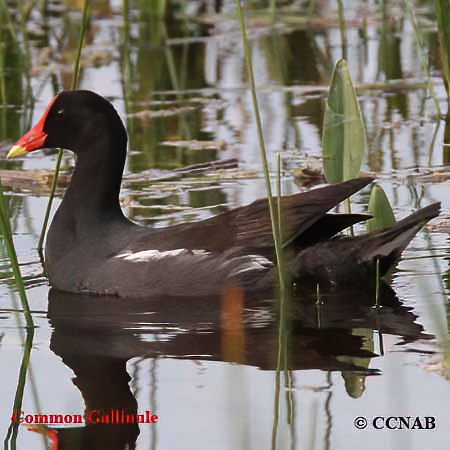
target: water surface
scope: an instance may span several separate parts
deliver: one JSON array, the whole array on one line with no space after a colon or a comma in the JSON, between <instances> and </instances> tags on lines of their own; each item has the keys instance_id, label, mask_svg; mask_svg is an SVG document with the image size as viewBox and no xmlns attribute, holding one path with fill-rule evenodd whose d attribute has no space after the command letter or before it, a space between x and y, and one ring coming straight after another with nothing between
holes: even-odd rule
<instances>
[{"instance_id":1,"label":"water surface","mask_svg":"<svg viewBox=\"0 0 450 450\"><path fill-rule=\"evenodd\" d=\"M409 246L390 283L401 301L412 310L393 325L391 316L383 318L394 331L381 337L366 324L333 330L298 328L290 335L290 371L281 375L279 396L276 390L277 329L266 308L244 311L245 326L229 330L221 324L219 298L204 304L147 304L97 303L49 292L36 249L49 191L39 174L32 183L23 175L53 169L55 156L39 152L19 161L0 161L1 170L20 170L9 182L1 175L7 190L15 241L36 328L23 403L25 413L82 414L86 407L124 405L139 412L151 409L159 415L158 424L141 424L136 448L259 448L329 448L444 449L450 437L448 363L440 343L448 334L448 233L432 227L420 233ZM140 2L113 2L93 7L79 87L96 91L112 99L128 126L130 150L122 192L124 210L131 219L150 226L162 226L204 218L264 196L256 131L242 56L242 44L233 1L204 7L192 2L183 10L173 9L165 21ZM410 20L400 6L391 5L383 11L376 3L347 2L348 63L356 86L368 134L368 150L362 170L374 173L388 195L398 218L434 201L442 201L443 217L449 215L446 150L442 145L444 128L429 88L431 82L442 111L446 112L446 91L439 72L437 30L432 19L432 3L416 10L426 46L418 47ZM326 91L334 62L342 55L335 2L324 3L309 14L295 5L284 7L273 28L268 13L255 6L248 23L269 161L274 171L276 152L281 152L283 163L282 191L288 195L301 189L294 181L294 169L308 165L320 168L322 124ZM5 29L2 33L4 105L2 109L0 141L15 141L38 119L57 90L70 87L71 69L81 18L80 10L46 17L32 14L28 26L44 33L27 41L33 68L27 71L22 35L16 44ZM4 250L0 262L0 355L2 374L0 429L7 433L23 350L24 324ZM375 430L370 424L374 416L436 417L436 430ZM180 176L178 170L196 164L232 159L239 161L236 167ZM77 448L124 448L122 441L137 439L135 426L121 429L107 428L114 440L103 447L99 443ZM20 426L17 448L47 448L42 436ZM68 427L61 432L61 440L94 439L85 430ZM354 211L364 211L368 198L367 189L353 200ZM361 431L353 425L356 417L368 418L370 427ZM422 51L428 52L429 80L419 60ZM74 162L68 152L62 165L69 174Z\"/></svg>"}]
</instances>

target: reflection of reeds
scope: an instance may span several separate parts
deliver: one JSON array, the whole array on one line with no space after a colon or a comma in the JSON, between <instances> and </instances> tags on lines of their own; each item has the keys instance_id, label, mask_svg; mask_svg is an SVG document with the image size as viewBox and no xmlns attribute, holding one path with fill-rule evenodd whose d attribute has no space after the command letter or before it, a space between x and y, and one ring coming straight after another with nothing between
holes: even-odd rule
<instances>
[{"instance_id":1,"label":"reflection of reeds","mask_svg":"<svg viewBox=\"0 0 450 450\"><path fill-rule=\"evenodd\" d=\"M6 136L6 117L7 108L6 110L7 102L6 92L5 77L5 47L3 41L0 44L0 91L1 113L1 126L0 131L1 135ZM1 18L0 21L0 29L2 25ZM0 14L0 19L2 16Z\"/></svg>"},{"instance_id":2,"label":"reflection of reeds","mask_svg":"<svg viewBox=\"0 0 450 450\"><path fill-rule=\"evenodd\" d=\"M282 247L282 240L281 193L280 178L281 180L280 166L281 168L280 159L278 159L278 178L277 201L275 202L273 198L269 168L259 108L253 69L251 55L248 43L243 10L240 1L236 1L241 31L242 41L244 52L244 56L250 88L258 136L260 152L268 202L274 243L278 276L279 288L279 323L278 346L278 357L276 375L274 406L274 417L272 433L272 449L276 448L277 434L279 418L280 401L281 371L284 370L285 378L287 377L287 330L285 313L287 294Z\"/></svg>"},{"instance_id":3,"label":"reflection of reeds","mask_svg":"<svg viewBox=\"0 0 450 450\"><path fill-rule=\"evenodd\" d=\"M13 405L12 416L16 413L19 414L22 408L23 397L25 384L30 361L30 357L34 335L34 328L29 327L27 330L24 346L22 360L19 372L19 376ZM10 448L14 450L16 449L16 443L20 422L12 420L4 441L4 449L7 450Z\"/></svg>"}]
</instances>

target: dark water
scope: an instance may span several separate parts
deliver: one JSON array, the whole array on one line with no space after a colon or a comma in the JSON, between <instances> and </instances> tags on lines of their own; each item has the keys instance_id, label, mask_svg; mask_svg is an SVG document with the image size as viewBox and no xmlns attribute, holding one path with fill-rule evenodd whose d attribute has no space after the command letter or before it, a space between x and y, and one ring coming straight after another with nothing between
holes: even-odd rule
<instances>
[{"instance_id":1,"label":"dark water","mask_svg":"<svg viewBox=\"0 0 450 450\"><path fill-rule=\"evenodd\" d=\"M49 186L30 170L52 170L56 156L36 153L21 161L0 161L0 169L21 170L9 178L1 174L10 208L15 241L36 328L23 403L24 413L81 414L86 410L122 408L138 414L150 409L159 416L157 424L141 424L138 438L136 426L66 427L59 433L60 443L71 441L75 448L125 448L124 442L137 442L137 448L272 448L318 449L365 448L445 449L450 437L449 395L448 322L448 234L436 226L420 233L407 249L390 285L409 310L397 317L387 310L380 318L385 334L374 332L372 311L365 312L364 319L350 325L336 301L334 311L304 312L304 322L290 330L289 371L281 374L278 393L276 371L278 336L270 308L237 309L241 321L227 326L220 315L222 299L191 302L136 302L131 305L115 300L87 299L49 292L36 249ZM93 90L111 98L128 125L130 150L122 193L126 215L143 224L161 226L207 217L266 195L260 171L259 149L242 56L242 43L233 3L172 7L165 22L143 2L129 2L128 9L119 1L93 5L79 87ZM348 2L348 64L356 85L369 140L363 170L375 173L399 218L434 201L442 201L444 218L450 210L443 129L429 83L442 110L446 113L446 93L439 69L437 29L432 21L432 3L416 11L423 32L424 48L418 47L409 17L400 4L387 5L384 11L375 3ZM306 165L320 168L322 122L326 90L335 60L342 56L335 3L316 5L311 14L297 5L285 8L273 28L268 13L255 7L248 24L269 161L274 169L276 151L283 155L283 193L298 192L293 171ZM43 17L33 13L28 26L35 33L25 46L20 32L16 43L5 28L2 32L2 98L0 140L13 142L38 119L57 90L70 87L72 65L81 19L79 10ZM4 251L0 260L0 363L2 373L0 429L7 435L24 343L23 320ZM435 417L436 429L374 430L373 417L391 417ZM201 176L178 171L191 165L237 158L228 169L207 170ZM17 448L45 448L43 437L20 426ZM356 196L352 208L363 211L368 192ZM370 426L362 431L353 425L356 417L367 417ZM74 161L67 153L62 164L69 171ZM422 50L431 79L420 64ZM32 71L27 69L27 50L30 54Z\"/></svg>"}]
</instances>

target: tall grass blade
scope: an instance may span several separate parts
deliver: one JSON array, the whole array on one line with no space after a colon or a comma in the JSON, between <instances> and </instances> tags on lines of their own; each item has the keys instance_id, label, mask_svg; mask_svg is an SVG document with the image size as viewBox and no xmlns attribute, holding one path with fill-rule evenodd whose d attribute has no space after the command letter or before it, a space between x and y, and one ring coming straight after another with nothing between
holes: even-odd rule
<instances>
[{"instance_id":1,"label":"tall grass blade","mask_svg":"<svg viewBox=\"0 0 450 450\"><path fill-rule=\"evenodd\" d=\"M322 144L325 176L328 182L333 183L341 182L358 176L367 144L364 123L354 87L347 64L343 58L336 62L330 85L328 98L326 104Z\"/></svg>"},{"instance_id":2,"label":"tall grass blade","mask_svg":"<svg viewBox=\"0 0 450 450\"><path fill-rule=\"evenodd\" d=\"M62 162L63 150L59 149L57 157L55 169L54 176L52 183L50 195L49 199L45 213L40 235L38 243L38 252L40 256L42 263L45 269L43 250L43 243L45 235L47 228L54 196L55 194L61 163Z\"/></svg>"},{"instance_id":3,"label":"tall grass blade","mask_svg":"<svg viewBox=\"0 0 450 450\"><path fill-rule=\"evenodd\" d=\"M245 24L243 8L241 4L240 0L236 0L238 16L240 24L242 39L244 50L244 57L249 80L256 123L261 157L267 195L272 228L272 232L275 245L275 249L277 264L280 289L283 293L285 285L282 258L282 246L278 231L277 214L273 197L272 192L268 161L262 127L255 82L250 50L249 48Z\"/></svg>"},{"instance_id":4,"label":"tall grass blade","mask_svg":"<svg viewBox=\"0 0 450 450\"><path fill-rule=\"evenodd\" d=\"M26 322L27 328L34 328L34 323L30 310L23 281L13 240L11 226L7 212L7 209L2 187L0 185L0 232L3 237L4 242L10 261L16 285L18 289Z\"/></svg>"},{"instance_id":5,"label":"tall grass blade","mask_svg":"<svg viewBox=\"0 0 450 450\"><path fill-rule=\"evenodd\" d=\"M38 251L41 256L42 261L44 261L42 251L45 234L48 226L48 222L53 201L63 154L63 150L61 148L58 153L52 187L43 223L38 244ZM82 24L76 58L74 65L71 89L73 90L77 88L80 69L81 54L83 46L85 34L87 29L88 15L89 0L85 0L83 8Z\"/></svg>"},{"instance_id":6,"label":"tall grass blade","mask_svg":"<svg viewBox=\"0 0 450 450\"><path fill-rule=\"evenodd\" d=\"M279 286L279 300L280 298L279 311L280 316L279 323L279 347L276 377L274 413L274 420L272 434L272 449L276 448L276 439L278 426L280 399L280 372L282 365L286 364L285 358L286 340L286 328L284 316L285 300L287 293L283 262L281 228L280 220L281 208L277 211L272 192L268 161L262 127L255 82L250 50L249 48L242 5L240 0L236 0L238 15L241 31L245 62L249 81L258 136L260 152L267 195L276 257ZM280 187L278 193L277 204L279 205L281 200Z\"/></svg>"},{"instance_id":7,"label":"tall grass blade","mask_svg":"<svg viewBox=\"0 0 450 450\"><path fill-rule=\"evenodd\" d=\"M286 378L288 373L287 344L288 329L287 328L286 314L288 297L288 292L283 280L283 285L280 284L279 313L278 344L277 373L284 369ZM282 214L282 199L281 176L281 155L279 151L277 154L277 177L276 181L277 191L277 221L278 229L276 230L278 235L278 242L282 243L282 237L283 233L282 228L283 221ZM284 267L283 264L280 268L279 276L284 280Z\"/></svg>"},{"instance_id":8,"label":"tall grass blade","mask_svg":"<svg viewBox=\"0 0 450 450\"><path fill-rule=\"evenodd\" d=\"M77 51L76 59L74 65L73 71L73 75L71 88L72 90L77 89L80 70L81 59L81 55L88 21L88 14L89 0L84 1L82 20L82 27L80 33L79 41Z\"/></svg>"}]
</instances>

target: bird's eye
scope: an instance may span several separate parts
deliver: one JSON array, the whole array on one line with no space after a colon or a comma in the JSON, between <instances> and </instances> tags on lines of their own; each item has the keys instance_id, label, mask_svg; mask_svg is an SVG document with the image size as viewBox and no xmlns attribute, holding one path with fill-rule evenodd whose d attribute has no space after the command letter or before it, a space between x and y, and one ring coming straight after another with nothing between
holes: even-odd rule
<instances>
[{"instance_id":1,"label":"bird's eye","mask_svg":"<svg viewBox=\"0 0 450 450\"><path fill-rule=\"evenodd\" d=\"M58 119L62 119L64 117L65 113L64 109L61 109L57 111L57 117Z\"/></svg>"}]
</instances>

